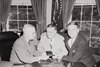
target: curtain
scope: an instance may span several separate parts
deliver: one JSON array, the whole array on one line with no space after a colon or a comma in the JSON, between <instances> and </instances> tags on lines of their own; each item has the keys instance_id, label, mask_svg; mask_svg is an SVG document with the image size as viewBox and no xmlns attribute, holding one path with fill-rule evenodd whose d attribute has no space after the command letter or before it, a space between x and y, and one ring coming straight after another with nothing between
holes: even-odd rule
<instances>
[{"instance_id":1,"label":"curtain","mask_svg":"<svg viewBox=\"0 0 100 67\"><path fill-rule=\"evenodd\" d=\"M52 23L57 25L57 31L61 31L59 30L63 29L63 25L62 20L63 22L62 11L62 0L53 0L52 3L52 14L51 19Z\"/></svg>"},{"instance_id":2,"label":"curtain","mask_svg":"<svg viewBox=\"0 0 100 67\"><path fill-rule=\"evenodd\" d=\"M66 24L68 24L68 22L71 16L73 8L73 6L75 2L75 0L62 0L63 2L63 22L64 26L63 24L64 28L66 28Z\"/></svg>"},{"instance_id":3,"label":"curtain","mask_svg":"<svg viewBox=\"0 0 100 67\"><path fill-rule=\"evenodd\" d=\"M0 31L3 31L1 30L6 28L6 23L9 11L12 0L0 0L0 24L1 28L0 26Z\"/></svg>"},{"instance_id":4,"label":"curtain","mask_svg":"<svg viewBox=\"0 0 100 67\"><path fill-rule=\"evenodd\" d=\"M37 26L36 30L37 28L37 38L41 37L40 36L46 28L46 0L31 0L32 5L34 13L35 13L35 16L38 23Z\"/></svg>"},{"instance_id":5,"label":"curtain","mask_svg":"<svg viewBox=\"0 0 100 67\"><path fill-rule=\"evenodd\" d=\"M96 2L97 7L99 15L100 15L100 0L95 0Z\"/></svg>"}]
</instances>

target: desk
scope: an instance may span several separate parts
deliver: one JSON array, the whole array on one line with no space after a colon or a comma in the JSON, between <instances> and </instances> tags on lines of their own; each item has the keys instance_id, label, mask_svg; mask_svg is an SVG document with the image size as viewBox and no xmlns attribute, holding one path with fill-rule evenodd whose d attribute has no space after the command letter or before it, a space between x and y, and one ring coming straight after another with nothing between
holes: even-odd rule
<instances>
[{"instance_id":1,"label":"desk","mask_svg":"<svg viewBox=\"0 0 100 67\"><path fill-rule=\"evenodd\" d=\"M39 62L36 62L32 63L32 67L65 67L63 64L63 62L57 62L54 60L55 61L50 61L46 60L48 61L42 61L38 63Z\"/></svg>"},{"instance_id":2,"label":"desk","mask_svg":"<svg viewBox=\"0 0 100 67\"><path fill-rule=\"evenodd\" d=\"M86 67L83 63L79 62L75 62L71 65L73 66L70 66L70 64L68 62L64 64L63 62L50 62L46 61L44 62L43 60L42 62L38 63L40 62L35 62L31 64L16 65L12 67L85 67Z\"/></svg>"},{"instance_id":3,"label":"desk","mask_svg":"<svg viewBox=\"0 0 100 67\"><path fill-rule=\"evenodd\" d=\"M40 64L41 66L42 67L66 67L62 64L64 63L55 63L43 64L44 63Z\"/></svg>"},{"instance_id":4,"label":"desk","mask_svg":"<svg viewBox=\"0 0 100 67\"><path fill-rule=\"evenodd\" d=\"M43 60L39 62L35 62L30 64L14 64L14 67L65 67L63 63L64 62L59 62L55 60Z\"/></svg>"},{"instance_id":5,"label":"desk","mask_svg":"<svg viewBox=\"0 0 100 67\"><path fill-rule=\"evenodd\" d=\"M55 60L51 61L53 60L43 60L43 61L31 63L32 64L17 64L13 67L86 67L82 62L75 62L71 63L63 61L64 62L61 61L59 62ZM72 66L70 66L70 65L71 65Z\"/></svg>"}]
</instances>

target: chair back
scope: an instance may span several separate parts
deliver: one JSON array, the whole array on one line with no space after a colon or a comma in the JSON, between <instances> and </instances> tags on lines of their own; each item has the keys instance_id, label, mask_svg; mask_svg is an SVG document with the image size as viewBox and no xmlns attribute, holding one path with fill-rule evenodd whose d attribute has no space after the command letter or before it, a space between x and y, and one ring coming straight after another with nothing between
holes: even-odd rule
<instances>
[{"instance_id":1,"label":"chair back","mask_svg":"<svg viewBox=\"0 0 100 67\"><path fill-rule=\"evenodd\" d=\"M19 37L18 34L11 31L7 31L5 32L0 32L0 52L1 60L4 61L9 61L10 55L12 48L13 44L18 37Z\"/></svg>"}]
</instances>

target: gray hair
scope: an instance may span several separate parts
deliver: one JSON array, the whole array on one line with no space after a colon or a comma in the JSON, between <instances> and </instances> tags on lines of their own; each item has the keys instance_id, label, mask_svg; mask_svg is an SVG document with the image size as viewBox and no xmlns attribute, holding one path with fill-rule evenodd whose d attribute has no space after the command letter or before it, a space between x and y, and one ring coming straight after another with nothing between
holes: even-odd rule
<instances>
[{"instance_id":1,"label":"gray hair","mask_svg":"<svg viewBox=\"0 0 100 67\"><path fill-rule=\"evenodd\" d=\"M32 25L30 24L25 24L23 27L23 32L27 31L31 28L35 28L34 29L36 28Z\"/></svg>"}]
</instances>

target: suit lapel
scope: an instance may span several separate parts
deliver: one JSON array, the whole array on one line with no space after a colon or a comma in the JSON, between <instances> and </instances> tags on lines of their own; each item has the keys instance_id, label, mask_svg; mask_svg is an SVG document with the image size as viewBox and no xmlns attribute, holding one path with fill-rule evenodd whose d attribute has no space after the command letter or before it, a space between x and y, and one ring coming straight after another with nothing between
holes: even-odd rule
<instances>
[{"instance_id":1,"label":"suit lapel","mask_svg":"<svg viewBox=\"0 0 100 67\"><path fill-rule=\"evenodd\" d=\"M70 50L70 48L68 44L68 42L69 38L67 36L64 41L65 42L65 46L68 51Z\"/></svg>"},{"instance_id":2,"label":"suit lapel","mask_svg":"<svg viewBox=\"0 0 100 67\"><path fill-rule=\"evenodd\" d=\"M26 48L29 53L32 53L30 51L30 47L28 42L26 40L24 36L23 37L23 43L24 43Z\"/></svg>"},{"instance_id":3,"label":"suit lapel","mask_svg":"<svg viewBox=\"0 0 100 67\"><path fill-rule=\"evenodd\" d=\"M68 42L67 40L66 43L66 48L70 51L71 48L69 47Z\"/></svg>"},{"instance_id":4,"label":"suit lapel","mask_svg":"<svg viewBox=\"0 0 100 67\"><path fill-rule=\"evenodd\" d=\"M69 51L73 53L74 52L76 52L74 51L78 48L77 47L79 40L79 35L78 35L75 40L74 43L73 42L71 49L69 46Z\"/></svg>"}]
</instances>

